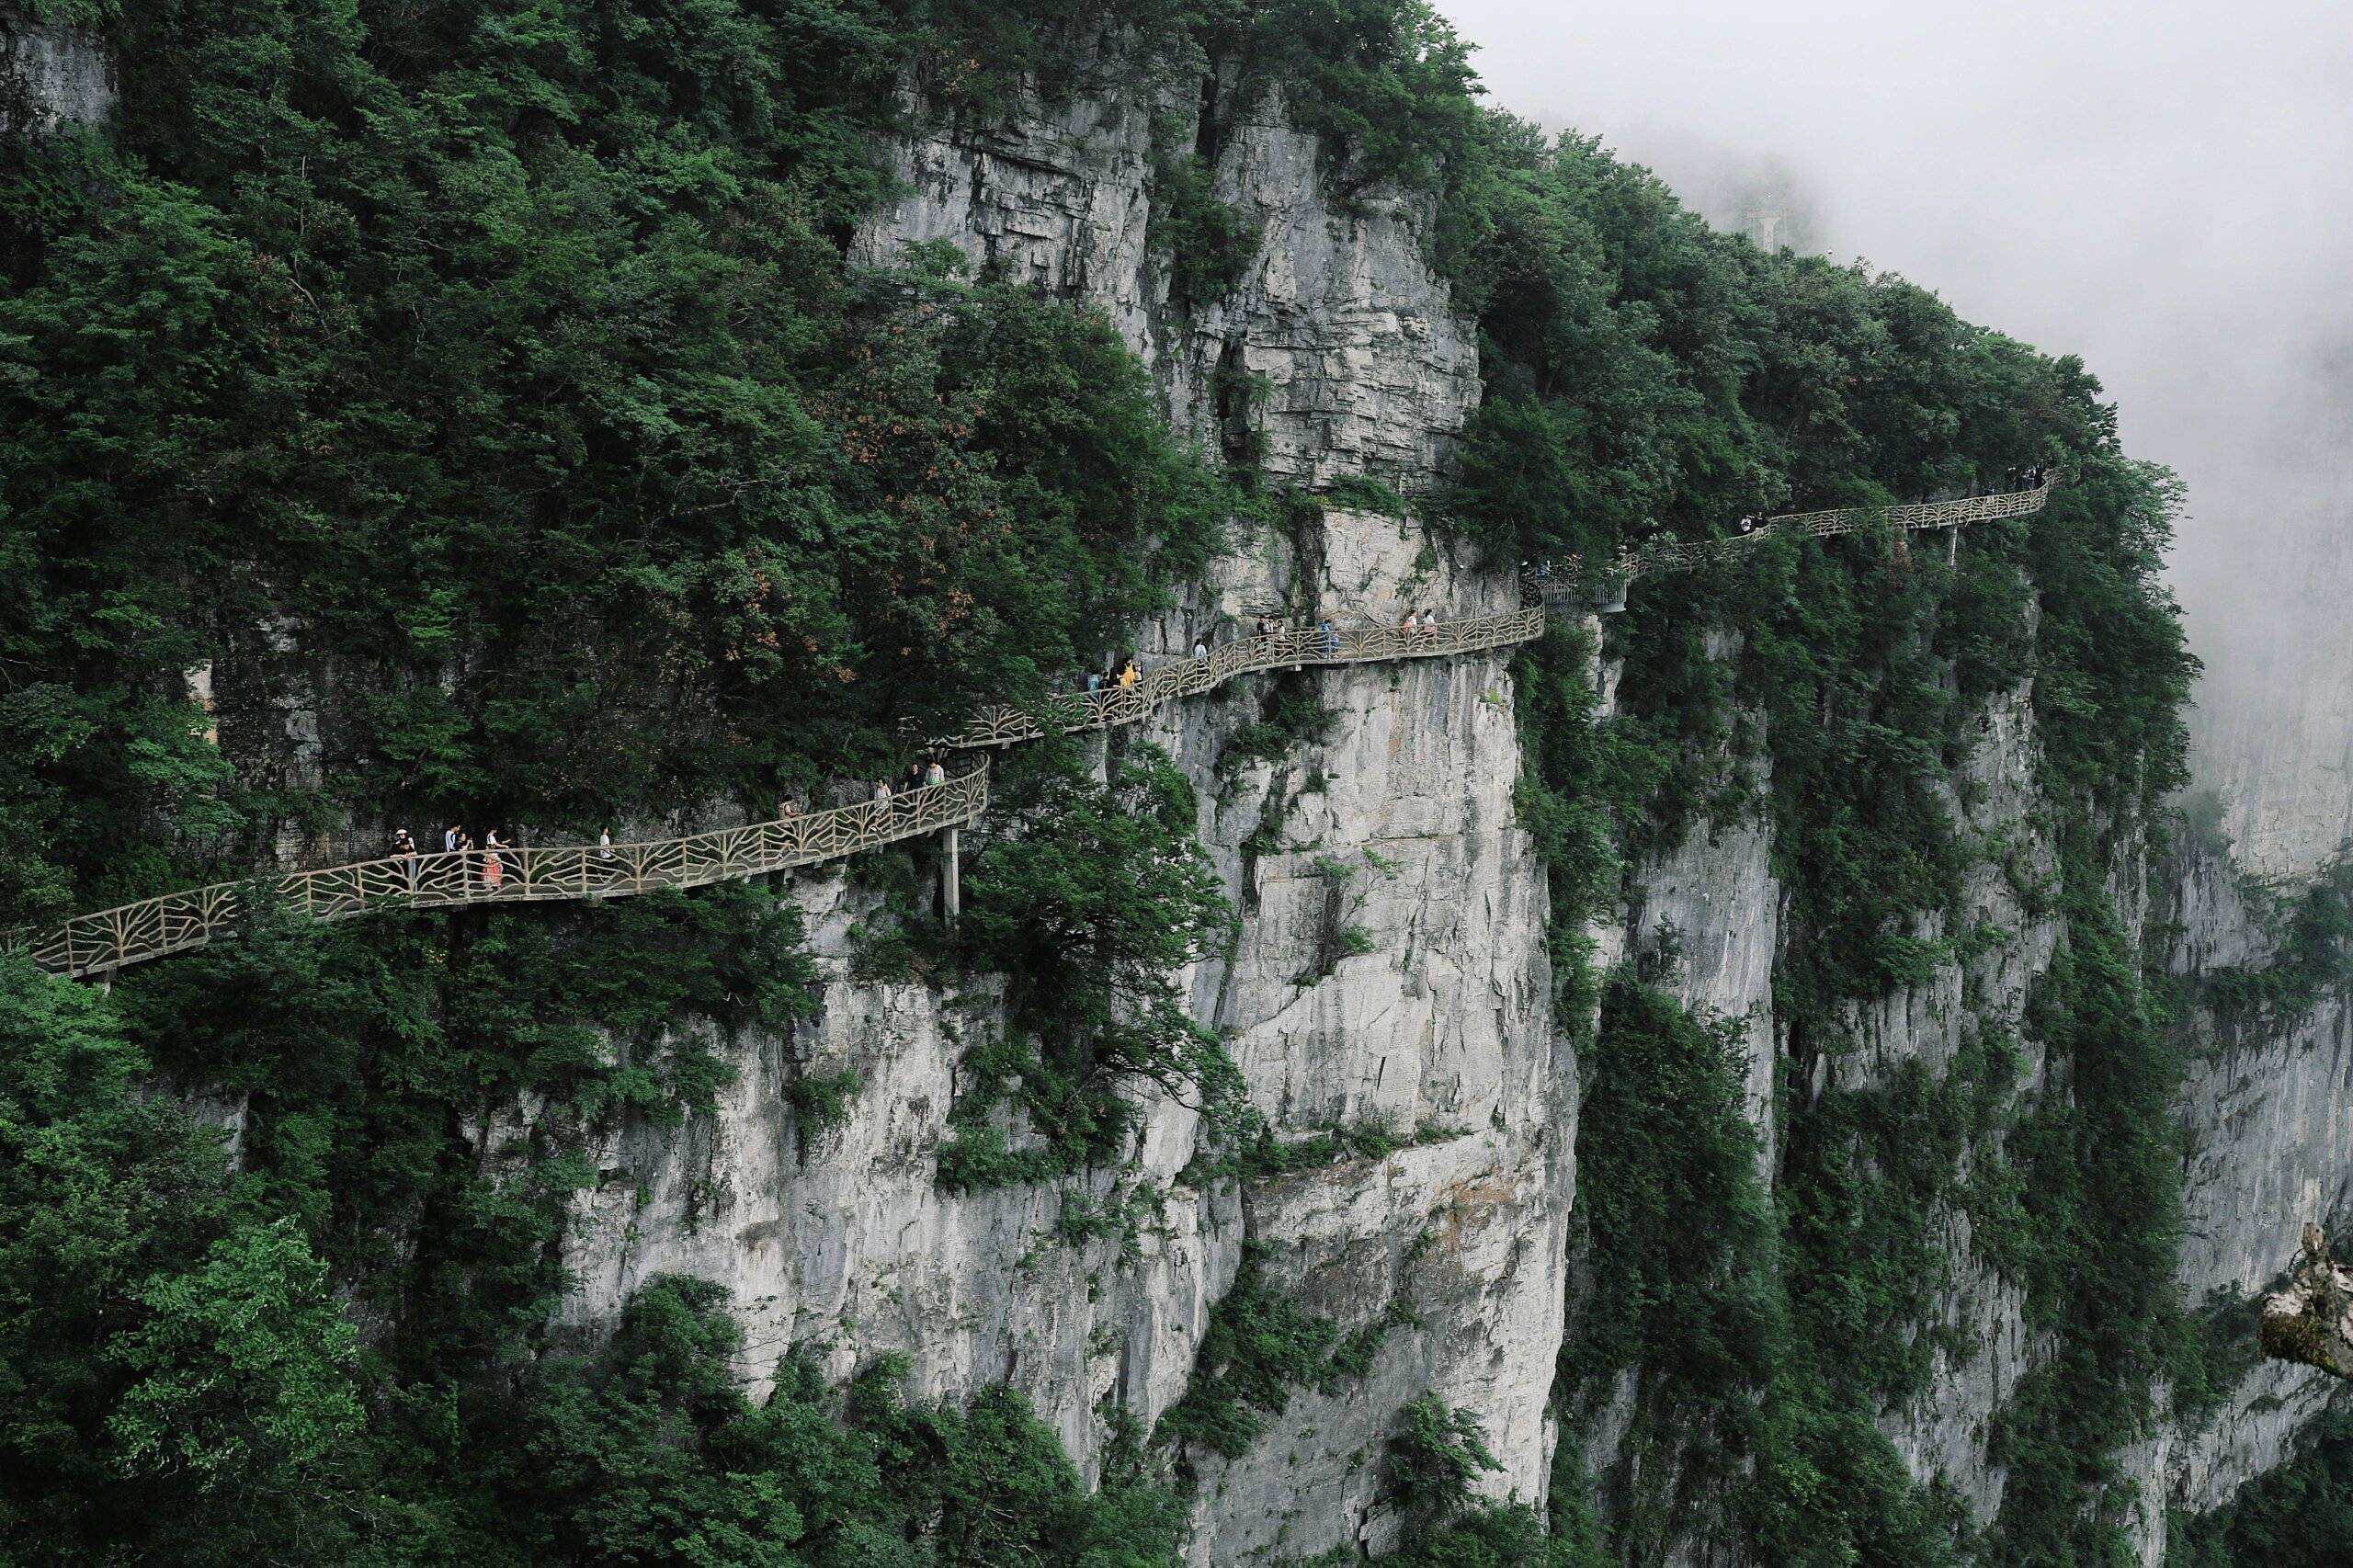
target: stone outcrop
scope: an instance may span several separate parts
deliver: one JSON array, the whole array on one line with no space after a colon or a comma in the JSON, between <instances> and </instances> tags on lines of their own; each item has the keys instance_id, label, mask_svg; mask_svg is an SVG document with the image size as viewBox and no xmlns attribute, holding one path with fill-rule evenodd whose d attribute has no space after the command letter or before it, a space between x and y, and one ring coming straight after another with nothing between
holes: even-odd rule
<instances>
[{"instance_id":1,"label":"stone outcrop","mask_svg":"<svg viewBox=\"0 0 2353 1568\"><path fill-rule=\"evenodd\" d=\"M2249 1017L2201 1005L2183 1023L2180 1032L2190 1053L2179 1098L2189 1153L2184 1166L2180 1278L2187 1301L2218 1310L2251 1303L2277 1286L2298 1260L2306 1226L2336 1224L2353 1209L2353 997L2336 993L2284 1017ZM2288 1459L2299 1436L2331 1403L2344 1400L2343 1385L2316 1369L2274 1361L2250 1370L2211 1409L2172 1415L2125 1456L2126 1471L2141 1482L2135 1532L2144 1562L2158 1563L2165 1553L2167 1510L2199 1514L2226 1503L2243 1483ZM2191 985L2224 969L2264 967L2273 957L2277 894L2251 882L2228 856L2208 849L2188 853L2160 879L2168 901L2158 915L2169 937L2168 968Z\"/></svg>"},{"instance_id":2,"label":"stone outcrop","mask_svg":"<svg viewBox=\"0 0 2353 1568\"><path fill-rule=\"evenodd\" d=\"M2302 1252L2286 1285L2264 1299L2260 1335L2267 1353L2279 1359L2319 1368L2340 1379L2353 1380L2353 1270L2333 1261L2325 1233L2318 1225L2305 1225Z\"/></svg>"},{"instance_id":3,"label":"stone outcrop","mask_svg":"<svg viewBox=\"0 0 2353 1568\"><path fill-rule=\"evenodd\" d=\"M1216 147L1211 192L1258 232L1256 249L1224 299L1200 305L1169 300L1168 259L1152 246L1154 104L1142 94L1031 104L1009 121L936 130L903 148L896 171L908 191L860 228L852 257L875 264L898 258L910 244L943 242L963 253L978 277L1016 280L1098 304L1154 369L1176 419L1211 446L1243 422L1263 441L1261 466L1269 478L1313 488L1355 474L1427 489L1480 393L1476 338L1427 261L1419 237L1428 216L1419 204L1379 192L1342 202L1328 188L1315 138L1285 125L1279 93L1261 95L1239 119L1203 131L1198 96L1188 88L1158 105L1167 146L1188 151L1207 141Z\"/></svg>"},{"instance_id":4,"label":"stone outcrop","mask_svg":"<svg viewBox=\"0 0 2353 1568\"><path fill-rule=\"evenodd\" d=\"M1184 1392L1208 1315L1254 1243L1269 1285L1350 1333L1397 1316L1368 1373L1324 1394L1303 1390L1244 1459L1203 1455L1193 1548L1202 1562L1231 1562L1255 1551L1386 1545L1397 1523L1380 1507L1381 1453L1404 1403L1427 1391L1477 1415L1506 1470L1491 1479L1496 1493L1540 1497L1551 1453L1545 1403L1560 1327L1575 1101L1573 1066L1551 1023L1542 884L1509 801L1518 768L1508 680L1495 659L1306 674L1334 718L1328 739L1278 760L1220 769L1219 755L1263 696L1254 686L1168 711L1140 738L1168 749L1200 785L1201 833L1245 917L1233 952L1189 976L1197 1015L1224 1038L1259 1108L1284 1136L1379 1120L1415 1141L1396 1153L1260 1183L1190 1182L1197 1119L1175 1100L1156 1100L1134 1165L1061 1187L958 1197L938 1191L932 1172L967 1048L1005 1023L991 995L852 983L847 962L859 897L839 873L809 882L801 896L831 979L819 1018L791 1037L746 1040L721 1115L677 1129L628 1126L599 1158L607 1180L581 1210L569 1264L583 1281L567 1316L584 1329L608 1323L631 1288L659 1271L688 1271L730 1284L763 1366L794 1345L816 1345L839 1374L885 1350L907 1351L920 1392L960 1396L996 1380L1019 1385L1088 1463L1108 1436L1107 1398L1149 1426ZM850 1070L863 1084L843 1127L805 1140L793 1125L786 1090L796 1074ZM1334 513L1326 561L1378 558L1356 535L1395 541L1393 521ZM1057 1221L1077 1213L1112 1216L1102 1235L1072 1237ZM1334 943L1335 921L1372 936L1361 953Z\"/></svg>"},{"instance_id":5,"label":"stone outcrop","mask_svg":"<svg viewBox=\"0 0 2353 1568\"><path fill-rule=\"evenodd\" d=\"M85 30L62 23L31 20L12 0L0 0L0 133L26 131L40 135L64 125L99 123L111 114L116 98L113 67L98 42Z\"/></svg>"}]
</instances>

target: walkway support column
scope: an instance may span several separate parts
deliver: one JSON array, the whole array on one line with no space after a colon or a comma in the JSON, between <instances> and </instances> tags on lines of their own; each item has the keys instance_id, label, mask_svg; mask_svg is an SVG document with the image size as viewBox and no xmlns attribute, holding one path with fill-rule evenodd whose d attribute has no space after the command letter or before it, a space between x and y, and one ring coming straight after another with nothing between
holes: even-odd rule
<instances>
[{"instance_id":1,"label":"walkway support column","mask_svg":"<svg viewBox=\"0 0 2353 1568\"><path fill-rule=\"evenodd\" d=\"M960 829L954 825L944 830L941 874L942 904L946 919L951 924L957 921L961 914Z\"/></svg>"}]
</instances>

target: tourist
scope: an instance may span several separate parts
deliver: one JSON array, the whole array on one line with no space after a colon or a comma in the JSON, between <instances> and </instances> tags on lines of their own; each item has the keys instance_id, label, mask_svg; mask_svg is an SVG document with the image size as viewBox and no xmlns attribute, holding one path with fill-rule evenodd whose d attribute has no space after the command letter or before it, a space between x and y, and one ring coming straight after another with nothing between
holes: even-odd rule
<instances>
[{"instance_id":1,"label":"tourist","mask_svg":"<svg viewBox=\"0 0 2353 1568\"><path fill-rule=\"evenodd\" d=\"M1197 664L1205 664L1208 659L1208 649L1203 640L1197 638L1193 647L1192 657Z\"/></svg>"},{"instance_id":2,"label":"tourist","mask_svg":"<svg viewBox=\"0 0 2353 1568\"><path fill-rule=\"evenodd\" d=\"M1425 637L1430 637L1435 635L1438 624L1434 611L1423 611L1420 621L1420 632Z\"/></svg>"},{"instance_id":3,"label":"tourist","mask_svg":"<svg viewBox=\"0 0 2353 1568\"><path fill-rule=\"evenodd\" d=\"M1319 620L1318 630L1321 645L1325 654L1337 654L1340 645L1339 639L1328 619Z\"/></svg>"},{"instance_id":4,"label":"tourist","mask_svg":"<svg viewBox=\"0 0 2353 1568\"><path fill-rule=\"evenodd\" d=\"M455 852L459 846L459 841L462 832L460 826L453 823L445 831L443 847L445 853Z\"/></svg>"},{"instance_id":5,"label":"tourist","mask_svg":"<svg viewBox=\"0 0 2353 1568\"><path fill-rule=\"evenodd\" d=\"M1757 526L1756 517L1745 513L1738 521L1737 529L1740 535L1746 536L1754 533Z\"/></svg>"},{"instance_id":6,"label":"tourist","mask_svg":"<svg viewBox=\"0 0 2353 1568\"><path fill-rule=\"evenodd\" d=\"M1137 685L1141 676L1131 656L1122 667L1117 683L1122 691L1131 690Z\"/></svg>"},{"instance_id":7,"label":"tourist","mask_svg":"<svg viewBox=\"0 0 2353 1568\"><path fill-rule=\"evenodd\" d=\"M415 891L418 882L418 848L406 827L397 828L393 839L393 857L401 861L404 878L411 891Z\"/></svg>"},{"instance_id":8,"label":"tourist","mask_svg":"<svg viewBox=\"0 0 2353 1568\"><path fill-rule=\"evenodd\" d=\"M893 798L893 793L887 778L879 778L874 781L872 798L875 802L890 802Z\"/></svg>"},{"instance_id":9,"label":"tourist","mask_svg":"<svg viewBox=\"0 0 2353 1568\"><path fill-rule=\"evenodd\" d=\"M1098 693L1102 686L1104 677L1101 672L1090 671L1086 678L1086 690L1090 695Z\"/></svg>"},{"instance_id":10,"label":"tourist","mask_svg":"<svg viewBox=\"0 0 2353 1568\"><path fill-rule=\"evenodd\" d=\"M934 787L943 784L947 780L943 763L935 756L929 762L925 773L925 782L926 786Z\"/></svg>"},{"instance_id":11,"label":"tourist","mask_svg":"<svg viewBox=\"0 0 2353 1568\"><path fill-rule=\"evenodd\" d=\"M506 847L495 830L487 830L482 869L482 879L485 892L495 892L501 885L503 875L503 863L500 852Z\"/></svg>"},{"instance_id":12,"label":"tourist","mask_svg":"<svg viewBox=\"0 0 2353 1568\"><path fill-rule=\"evenodd\" d=\"M611 836L608 829L600 830L598 841L598 859L608 864L615 859ZM785 806L789 808L790 802L786 801Z\"/></svg>"}]
</instances>

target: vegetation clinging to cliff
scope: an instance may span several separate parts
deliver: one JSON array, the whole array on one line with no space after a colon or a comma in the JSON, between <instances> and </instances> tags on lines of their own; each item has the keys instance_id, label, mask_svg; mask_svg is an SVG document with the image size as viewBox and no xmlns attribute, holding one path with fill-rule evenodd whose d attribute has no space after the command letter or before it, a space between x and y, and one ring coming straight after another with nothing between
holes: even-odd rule
<instances>
[{"instance_id":1,"label":"vegetation clinging to cliff","mask_svg":"<svg viewBox=\"0 0 2353 1568\"><path fill-rule=\"evenodd\" d=\"M1524 809L1552 869L1560 1006L1575 1028L1599 1005L1579 1141L1584 1256L1559 1392L1573 1430L1634 1375L1634 1461L1597 1479L1612 1551L1640 1558L1696 1533L1782 1562L1940 1561L1966 1549L2024 1563L2114 1544L2099 1490L2180 1333L2170 1285L2174 1206L2165 1092L2176 1064L2105 907L2107 870L2147 832L2182 769L2181 708L2195 667L2157 573L2176 493L2167 478L2119 450L2112 415L2082 369L1967 324L1911 284L1715 235L1648 176L1574 136L1555 145L1503 122L1487 146L1483 244L1467 275L1481 312L1489 396L1465 441L1456 524L1512 555L1593 557L1658 534L1709 537L1745 512L1908 500L2054 463L2074 482L2034 520L1971 528L1951 564L1897 537L1770 541L1732 567L1645 592L1610 630L1619 715L1594 726L1583 640L1557 632L1523 659ZM1990 846L1960 831L1947 785L1981 736L1975 716L2023 682L2037 721L2042 791L2060 818L2056 898L2096 1004L2024 1019L2039 1044L2078 1074L2080 1103L2020 1103L2005 1072L1859 1096L1803 1086L1853 1050L1854 1008L1931 978L1999 934L1972 928L1961 881ZM1789 1083L1779 1100L1780 1161L1769 1188L1716 1144L1722 1116L1650 1117L1642 1085L1691 1080L1736 1108L1740 1070L1665 997L1589 973L1582 923L1615 914L1623 868L1749 816L1769 820L1784 906L1773 996ZM2049 1483L2019 1487L1987 1541L1909 1481L1875 1423L1918 1379L1937 1294L1925 1228L1943 1210L1970 1214L1995 1267L2022 1281L2067 1341L2068 1397L2039 1383L2006 1418L2005 1442ZM1717 1169L1664 1228L1618 1224L1693 1169ZM1585 1487L1571 1462L1555 1480L1554 1518L1574 1519ZM1927 1142L1904 1125L1928 1107L1967 1118Z\"/></svg>"},{"instance_id":2,"label":"vegetation clinging to cliff","mask_svg":"<svg viewBox=\"0 0 2353 1568\"><path fill-rule=\"evenodd\" d=\"M244 865L283 820L519 820L577 831L718 798L750 806L902 756L904 735L1108 658L1107 638L1154 603L1155 583L1202 560L1229 501L1217 477L1167 431L1144 371L1097 312L998 284L960 282L937 253L881 274L847 267L844 240L882 185L878 141L915 23L858 0L771 10L729 3L509 10L427 3L383 28L334 0L124 6L108 36L122 66L123 117L114 131L0 143L0 558L9 562L0 650L14 673L0 720L0 923ZM183 674L210 662L229 748L251 756L280 744L257 688L327 687L323 787L237 778L208 746Z\"/></svg>"},{"instance_id":3,"label":"vegetation clinging to cliff","mask_svg":"<svg viewBox=\"0 0 2353 1568\"><path fill-rule=\"evenodd\" d=\"M1899 279L1755 252L1710 233L1638 170L1475 112L1459 43L1417 3L1302 0L1256 6L690 4L517 13L427 4L380 35L347 6L206 4L121 8L130 116L119 140L0 152L12 224L0 256L0 557L14 562L2 653L24 676L0 702L0 901L28 915L238 858L276 818L435 807L573 825L869 767L924 721L1089 659L1153 597L1141 538L1177 569L1204 551L1229 493L1165 437L1141 374L1100 320L919 257L893 276L853 278L843 244L881 184L870 142L909 58L943 104L985 107L1084 31L1137 25L1190 68L1219 55L1245 91L1281 85L1345 194L1392 175L1439 198L1429 249L1481 312L1491 397L1466 441L1455 522L1506 553L1586 553L1786 504L1876 501L2058 460L2076 483L2036 525L1978 530L1952 575L1881 540L1781 548L1621 630L1627 716L1597 733L1569 637L1531 658L1529 815L1555 868L1564 1005L1578 1018L1602 982L1578 965L1578 923L1612 897L1620 861L1670 843L1699 816L1772 812L1801 940L1786 979L1804 1051L1836 1056L1841 1006L1916 979L1945 955L1961 851L1932 786L1968 743L1961 705L2029 676L2061 806L2075 822L2070 894L2094 897L2103 857L2177 773L2184 656L2153 572L2166 513L2162 479L2124 461L2088 377L1973 328ZM124 1408L129 1458L206 1316L166 1282L273 1303L301 1333L262 1430L203 1453L279 1465L280 1494L365 1527L452 1521L430 1545L745 1560L921 1538L940 1554L1005 1543L882 1497L839 1408L789 1374L770 1409L814 1446L779 1459L718 1373L732 1347L706 1291L668 1287L642 1301L612 1359L558 1358L521 1407L494 1386L545 1324L563 1205L594 1173L559 1146L507 1187L482 1181L460 1108L530 1088L595 1116L707 1103L724 1069L694 1040L611 1064L585 1019L634 1036L655 1016L572 967L542 926L499 924L457 954L396 930L387 949L270 932L122 997L167 1056L258 1090L244 1222L177 1124L134 1115L125 1064L99 1075L90 1179L198 1194L91 1273L135 1333L62 1362L72 1498L114 1486L90 1394L162 1378ZM1940 1552L1941 1517L1905 1484L1829 1334L1880 1283L1840 1252L1893 1211L1849 1187L1853 1103L1792 1121L1786 1212L1750 1174L1722 1041L1638 984L1610 990L1591 1109L1619 1113L1585 1173L1604 1267L1704 1309L1688 1335L1643 1292L1603 1293L1564 1365L1564 1400L1636 1359L1659 1440L1725 1438L1758 1462L1725 1524L1785 1560ZM2097 1401L2031 1403L2009 1426L2020 1454L2069 1454L1999 1540L2020 1559L2074 1549L2083 1494L2154 1352L2165 1176L2150 1160L2164 1083L2115 934L2078 904L2084 963L2043 1032L2087 1070L2102 1104L2029 1127L2050 1250L2023 1261ZM270 658L265 610L353 701L334 751L376 766L320 801L239 786L206 746L178 680L197 662ZM289 1215L356 1299L396 1317L355 1465L321 1490L313 1437L349 1430L315 1268L279 1233ZM759 932L699 903L665 912L688 983L661 1005L725 1018L745 1005L730 945ZM989 1401L1052 1551L1095 1540L1022 1413ZM2107 1138L2132 1151L2131 1234L2072 1295ZM1410 1548L1426 1561L1523 1561L1544 1549L1507 1509ZM1637 1201L1684 1156L1715 1172L1678 1237ZM1708 1115L1658 1126L1628 1096L1663 1061ZM1083 1095L1068 1156L1118 1146L1117 1099ZM1099 1031L1067 1034L1017 1064L1094 1072ZM899 1485L949 1445L886 1417ZM556 1461L491 1494L472 1461L520 1450ZM650 1501L629 1517L557 1515L608 1484ZM319 1522L254 1511L222 1551ZM1763 716L1771 788L1727 765ZM402 1258L378 1221L408 1207L428 1244ZM181 1476L140 1497L210 1518ZM1654 1512L1616 1544L1658 1541L1673 1522ZM261 1007L227 986L258 954ZM453 962L447 993L407 971ZM1199 233L1240 235L1202 205Z\"/></svg>"}]
</instances>

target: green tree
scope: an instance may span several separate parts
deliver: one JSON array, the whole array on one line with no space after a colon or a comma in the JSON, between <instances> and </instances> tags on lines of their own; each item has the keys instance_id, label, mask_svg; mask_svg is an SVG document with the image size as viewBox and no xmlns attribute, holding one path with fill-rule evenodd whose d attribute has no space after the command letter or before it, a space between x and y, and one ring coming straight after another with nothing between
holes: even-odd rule
<instances>
[{"instance_id":1,"label":"green tree","mask_svg":"<svg viewBox=\"0 0 2353 1568\"><path fill-rule=\"evenodd\" d=\"M982 1048L971 1065L982 1087L959 1100L957 1138L941 1155L941 1179L952 1187L983 1186L1058 1173L1118 1152L1135 1118L1120 1089L1138 1079L1194 1096L1217 1127L1234 1127L1241 1113L1239 1077L1215 1035L1195 1022L1176 977L1183 967L1222 948L1236 918L1214 869L1194 836L1197 808L1188 778L1157 748L1137 747L1112 765L1108 783L1092 778L1072 749L1053 742L1011 770L992 803L993 826L1003 833L973 861L962 934L972 958L1007 975L1009 1019L1034 1050L1010 1040ZM1019 1082L1018 1100L1050 1147L1029 1157L1012 1157L989 1117L1007 1074Z\"/></svg>"},{"instance_id":2,"label":"green tree","mask_svg":"<svg viewBox=\"0 0 2353 1568\"><path fill-rule=\"evenodd\" d=\"M357 1335L327 1289L326 1270L289 1219L263 1226L245 1225L213 1244L191 1270L150 1278L131 1294L147 1317L109 1346L108 1357L133 1375L108 1422L119 1465L131 1473L188 1471L204 1490L271 1482L316 1467L354 1438L364 1418L352 1384Z\"/></svg>"}]
</instances>

